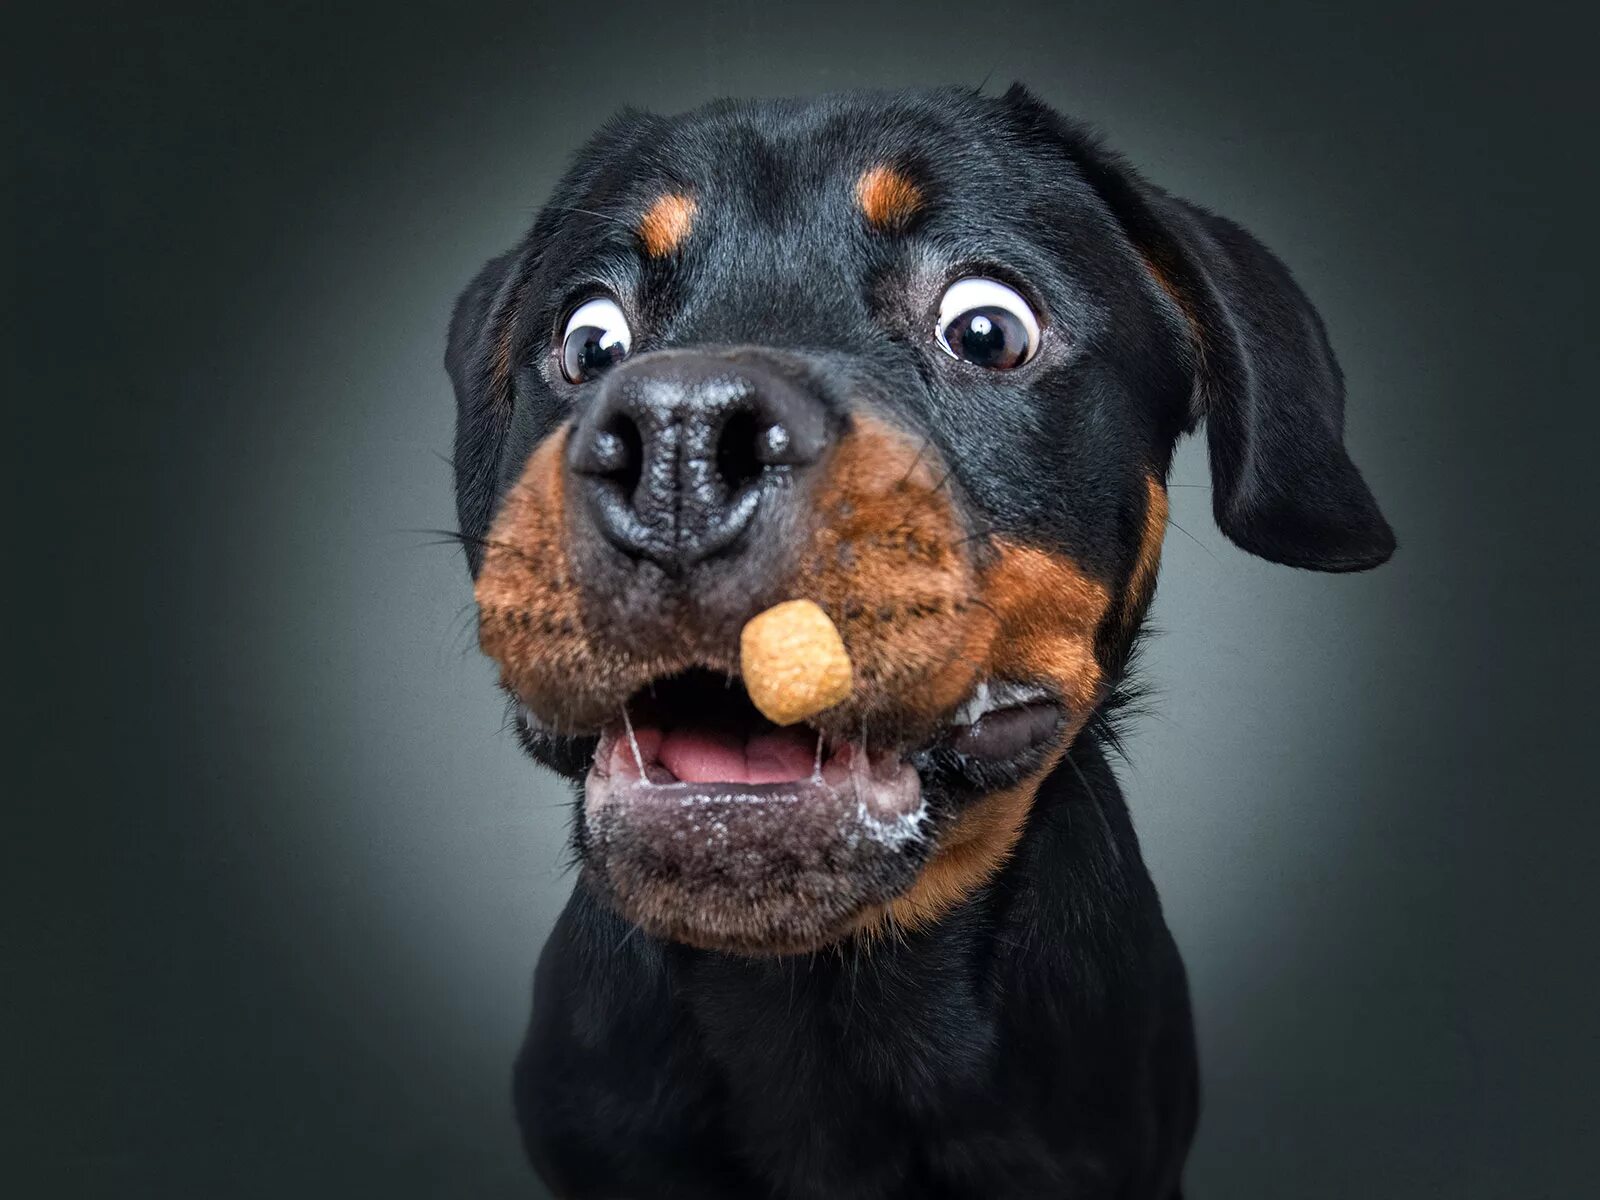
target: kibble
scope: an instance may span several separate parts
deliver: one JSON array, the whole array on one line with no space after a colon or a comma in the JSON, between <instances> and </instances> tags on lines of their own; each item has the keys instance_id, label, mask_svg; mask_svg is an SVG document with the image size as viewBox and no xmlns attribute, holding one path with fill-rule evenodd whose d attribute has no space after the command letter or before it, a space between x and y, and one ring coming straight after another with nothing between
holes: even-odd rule
<instances>
[{"instance_id":1,"label":"kibble","mask_svg":"<svg viewBox=\"0 0 1600 1200\"><path fill-rule=\"evenodd\" d=\"M778 604L753 617L744 627L741 637L741 669L747 691L756 708L779 727L796 724L842 702L852 690L852 662L836 627L824 611L811 600L799 599Z\"/></svg>"}]
</instances>

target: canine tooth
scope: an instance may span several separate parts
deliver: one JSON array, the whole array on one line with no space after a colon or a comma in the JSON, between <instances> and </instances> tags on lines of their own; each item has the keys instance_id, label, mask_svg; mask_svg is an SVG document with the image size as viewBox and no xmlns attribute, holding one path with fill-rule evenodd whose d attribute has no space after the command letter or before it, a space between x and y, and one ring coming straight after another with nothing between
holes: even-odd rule
<instances>
[{"instance_id":1,"label":"canine tooth","mask_svg":"<svg viewBox=\"0 0 1600 1200\"><path fill-rule=\"evenodd\" d=\"M973 725L991 708L990 689L987 680L979 682L972 693L956 712L953 723L959 725Z\"/></svg>"},{"instance_id":2,"label":"canine tooth","mask_svg":"<svg viewBox=\"0 0 1600 1200\"><path fill-rule=\"evenodd\" d=\"M650 783L646 766L626 705L621 708L628 743L642 784Z\"/></svg>"},{"instance_id":3,"label":"canine tooth","mask_svg":"<svg viewBox=\"0 0 1600 1200\"><path fill-rule=\"evenodd\" d=\"M979 683L969 697L957 710L952 719L952 725L973 725L988 713L1002 709L1040 701L1048 698L1048 693L1043 688L1007 681L991 682L986 680Z\"/></svg>"}]
</instances>

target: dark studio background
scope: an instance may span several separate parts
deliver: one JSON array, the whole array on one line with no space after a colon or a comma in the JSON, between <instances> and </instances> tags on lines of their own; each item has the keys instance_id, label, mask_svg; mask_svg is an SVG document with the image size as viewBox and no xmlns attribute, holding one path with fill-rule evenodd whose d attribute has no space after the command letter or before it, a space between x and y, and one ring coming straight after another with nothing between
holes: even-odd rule
<instances>
[{"instance_id":1,"label":"dark studio background","mask_svg":"<svg viewBox=\"0 0 1600 1200\"><path fill-rule=\"evenodd\" d=\"M1402 540L1395 562L1372 575L1322 578L1248 559L1213 528L1201 446L1183 453L1146 677L1158 695L1121 776L1192 979L1206 1076L1206 1108L1189 1175L1192 1197L1562 1197L1592 1194L1597 1139L1595 669L1594 83L1589 30L1544 6L1009 4L651 5L277 5L6 10L11 138L7 404L14 749L7 755L3 1189L14 1196L537 1196L509 1116L508 1080L537 950L564 895L562 794L518 756L474 640L464 564L421 530L450 527L451 398L440 362L449 307L479 264L519 235L581 137L624 102L672 111L720 94L806 93L849 86L1020 80L1101 128L1158 182L1240 220L1284 256L1324 314L1349 380L1349 442Z\"/></svg>"}]
</instances>

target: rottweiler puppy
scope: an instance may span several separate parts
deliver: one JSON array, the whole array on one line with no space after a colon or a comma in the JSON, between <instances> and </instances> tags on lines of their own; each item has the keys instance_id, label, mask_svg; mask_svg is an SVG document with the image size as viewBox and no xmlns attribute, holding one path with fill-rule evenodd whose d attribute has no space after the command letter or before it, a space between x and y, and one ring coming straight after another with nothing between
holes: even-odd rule
<instances>
[{"instance_id":1,"label":"rottweiler puppy","mask_svg":"<svg viewBox=\"0 0 1600 1200\"><path fill-rule=\"evenodd\" d=\"M475 583L482 649L498 663L526 751L576 786L571 835L578 884L542 955L513 1094L530 1159L558 1196L577 1198L1176 1197L1198 1110L1196 1057L1184 974L1107 758L1116 707L1158 574L1174 443L1205 422L1217 522L1238 546L1275 562L1323 571L1366 570L1391 556L1394 537L1342 443L1343 383L1319 317L1280 261L1237 225L1165 193L1020 87L998 97L953 89L710 105L677 118L624 111L585 146L520 245L485 266L457 303L446 354L459 405L455 457L460 533ZM752 615L793 597L816 601L839 629L855 668L849 698L805 723L778 729L751 705L739 677L739 631Z\"/></svg>"}]
</instances>

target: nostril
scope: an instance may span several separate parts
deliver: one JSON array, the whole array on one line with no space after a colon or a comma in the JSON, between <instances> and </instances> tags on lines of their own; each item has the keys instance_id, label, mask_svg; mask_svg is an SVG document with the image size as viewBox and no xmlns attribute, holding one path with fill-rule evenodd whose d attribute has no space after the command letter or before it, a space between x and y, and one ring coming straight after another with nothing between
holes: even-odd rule
<instances>
[{"instance_id":1,"label":"nostril","mask_svg":"<svg viewBox=\"0 0 1600 1200\"><path fill-rule=\"evenodd\" d=\"M744 536L762 513L778 521L793 502L782 483L818 462L831 444L829 414L821 398L795 381L753 363L665 350L622 365L599 384L599 394L573 425L567 461L579 484L588 521L603 540L632 560L649 560L675 575L712 556L741 554Z\"/></svg>"},{"instance_id":2,"label":"nostril","mask_svg":"<svg viewBox=\"0 0 1600 1200\"><path fill-rule=\"evenodd\" d=\"M758 440L762 435L755 412L742 410L729 415L719 434L716 450L717 471L730 495L735 495L759 477L764 466L758 448Z\"/></svg>"},{"instance_id":3,"label":"nostril","mask_svg":"<svg viewBox=\"0 0 1600 1200\"><path fill-rule=\"evenodd\" d=\"M594 436L590 457L593 473L607 478L617 483L626 497L632 498L642 477L643 463L643 439L637 423L625 413L618 413Z\"/></svg>"}]
</instances>

